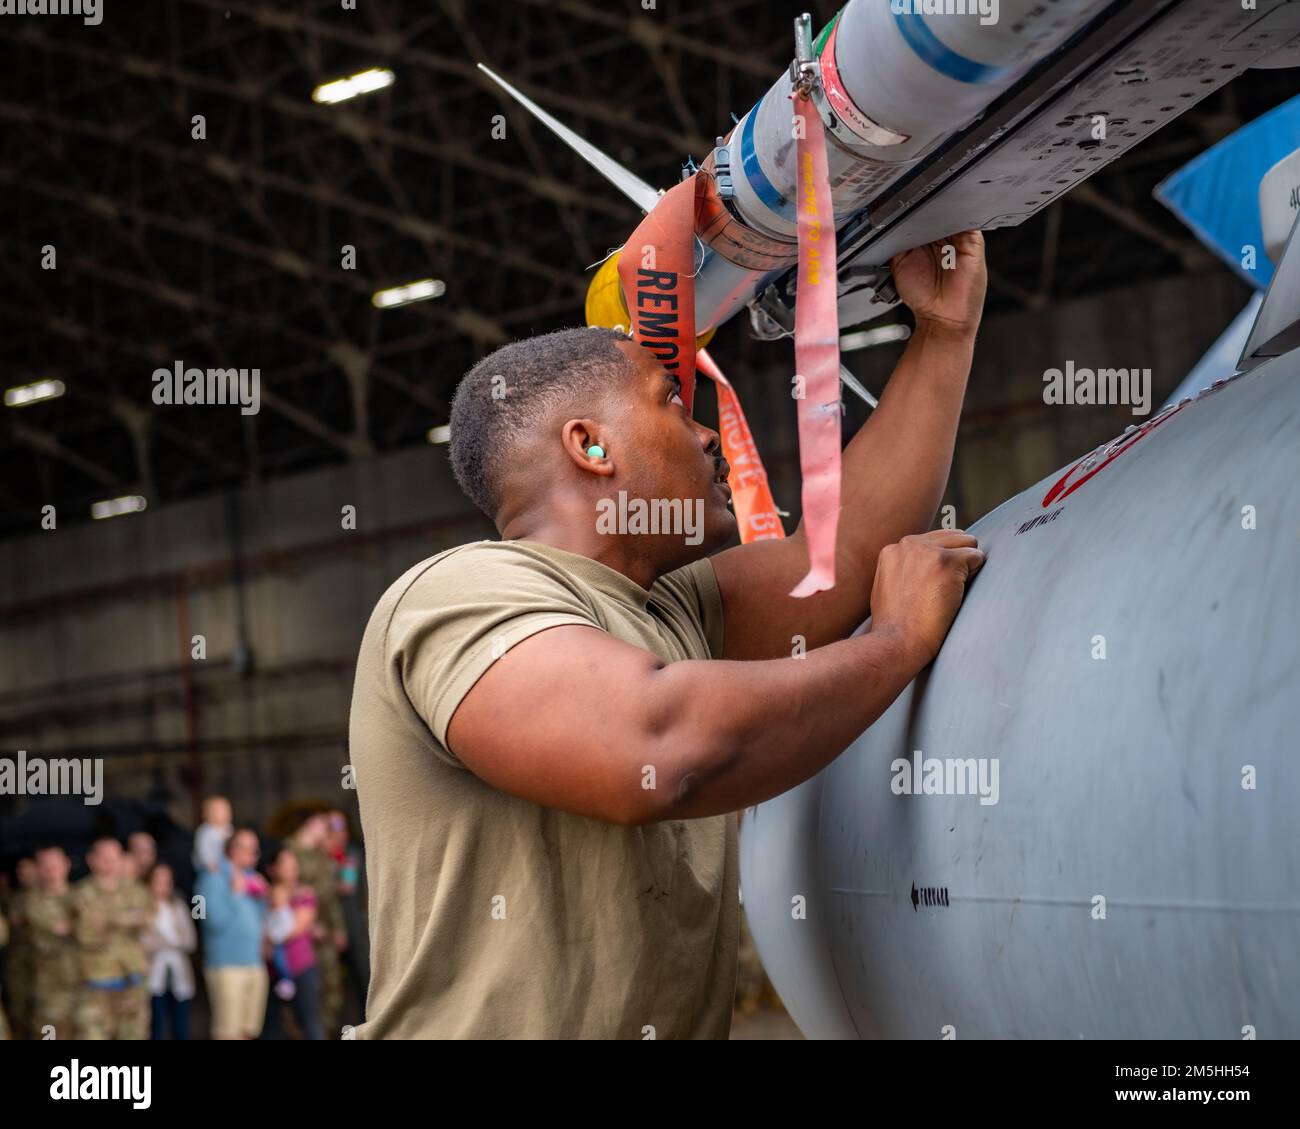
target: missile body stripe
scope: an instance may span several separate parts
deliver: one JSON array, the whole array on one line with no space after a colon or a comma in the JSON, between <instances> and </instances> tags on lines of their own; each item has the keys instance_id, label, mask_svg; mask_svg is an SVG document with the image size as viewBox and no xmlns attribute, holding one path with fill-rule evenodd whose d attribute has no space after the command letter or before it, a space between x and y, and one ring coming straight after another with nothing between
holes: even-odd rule
<instances>
[{"instance_id":1,"label":"missile body stripe","mask_svg":"<svg viewBox=\"0 0 1300 1129\"><path fill-rule=\"evenodd\" d=\"M957 81L970 84L986 84L999 82L1010 77L1015 68L989 65L972 60L948 48L934 33L920 13L907 13L897 9L894 13L896 23L902 37L920 58L940 73Z\"/></svg>"},{"instance_id":2,"label":"missile body stripe","mask_svg":"<svg viewBox=\"0 0 1300 1129\"><path fill-rule=\"evenodd\" d=\"M754 123L760 103L746 115L741 133L741 154L743 170L751 188L762 203L773 212L783 218L793 220L794 208L773 185L763 170L754 145Z\"/></svg>"}]
</instances>

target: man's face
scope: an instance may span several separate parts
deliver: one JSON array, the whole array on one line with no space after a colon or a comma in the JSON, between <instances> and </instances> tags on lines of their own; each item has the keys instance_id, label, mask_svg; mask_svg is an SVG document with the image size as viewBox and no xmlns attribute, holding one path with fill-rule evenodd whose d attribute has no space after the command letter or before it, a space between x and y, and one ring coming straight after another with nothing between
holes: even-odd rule
<instances>
[{"instance_id":1,"label":"man's face","mask_svg":"<svg viewBox=\"0 0 1300 1129\"><path fill-rule=\"evenodd\" d=\"M87 857L88 866L94 877L105 880L111 880L120 876L123 853L120 844L115 840L101 840L96 842Z\"/></svg>"},{"instance_id":2,"label":"man's face","mask_svg":"<svg viewBox=\"0 0 1300 1129\"><path fill-rule=\"evenodd\" d=\"M723 458L718 433L696 421L686 412L677 378L664 369L649 352L631 341L615 345L636 364L636 375L624 385L628 392L613 420L609 442L616 469L608 495L616 499L620 490L626 490L629 501L637 497L650 503L680 500L681 506L660 512L682 515L682 528L643 536L664 545L663 561L673 568L708 555L728 541L736 529L736 520L728 505L732 492L725 479L730 469Z\"/></svg>"},{"instance_id":3,"label":"man's face","mask_svg":"<svg viewBox=\"0 0 1300 1129\"><path fill-rule=\"evenodd\" d=\"M252 832L242 831L235 834L230 843L229 856L232 865L239 869L244 870L250 869L255 866L260 853L256 837Z\"/></svg>"},{"instance_id":4,"label":"man's face","mask_svg":"<svg viewBox=\"0 0 1300 1129\"><path fill-rule=\"evenodd\" d=\"M50 848L40 851L37 856L36 861L41 887L47 890L57 888L66 880L70 871L70 860L61 848Z\"/></svg>"}]
</instances>

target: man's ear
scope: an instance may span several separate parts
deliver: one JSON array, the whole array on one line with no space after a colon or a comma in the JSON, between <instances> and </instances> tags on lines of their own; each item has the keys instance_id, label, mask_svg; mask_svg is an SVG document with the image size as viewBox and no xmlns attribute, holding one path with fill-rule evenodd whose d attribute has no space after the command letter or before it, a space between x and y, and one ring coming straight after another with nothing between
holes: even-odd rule
<instances>
[{"instance_id":1,"label":"man's ear","mask_svg":"<svg viewBox=\"0 0 1300 1129\"><path fill-rule=\"evenodd\" d=\"M562 427L562 444L567 455L584 471L606 477L612 476L615 470L614 457L607 440L602 438L601 424L591 419L573 419L565 422Z\"/></svg>"}]
</instances>

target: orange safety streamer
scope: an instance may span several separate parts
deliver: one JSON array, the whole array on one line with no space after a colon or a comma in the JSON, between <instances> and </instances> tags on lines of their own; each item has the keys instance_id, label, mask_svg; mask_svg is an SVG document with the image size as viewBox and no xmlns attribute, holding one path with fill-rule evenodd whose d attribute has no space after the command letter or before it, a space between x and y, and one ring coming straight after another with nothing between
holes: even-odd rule
<instances>
[{"instance_id":1,"label":"orange safety streamer","mask_svg":"<svg viewBox=\"0 0 1300 1129\"><path fill-rule=\"evenodd\" d=\"M789 594L802 598L832 588L835 582L835 553L840 504L841 464L841 417L837 299L836 233L829 185L823 125L815 107L805 95L797 93L793 96L797 170L796 200L799 254L795 314L796 389L802 483L803 522L807 537L810 570Z\"/></svg>"},{"instance_id":2,"label":"orange safety streamer","mask_svg":"<svg viewBox=\"0 0 1300 1129\"><path fill-rule=\"evenodd\" d=\"M697 193L704 187L697 172L665 193L628 240L619 256L618 269L636 341L651 351L666 369L679 377L683 399L688 413L692 413L695 377L695 344L694 255Z\"/></svg>"},{"instance_id":3,"label":"orange safety streamer","mask_svg":"<svg viewBox=\"0 0 1300 1129\"><path fill-rule=\"evenodd\" d=\"M731 468L730 478L733 494L733 505L742 544L760 540L785 538L785 532L773 499L765 470L735 390L706 350L700 349L696 355L697 370L715 382L718 397L719 425L723 454Z\"/></svg>"},{"instance_id":4,"label":"orange safety streamer","mask_svg":"<svg viewBox=\"0 0 1300 1129\"><path fill-rule=\"evenodd\" d=\"M735 391L710 356L696 345L694 272L697 217L706 186L698 172L668 191L639 225L620 253L617 269L632 324L633 337L681 380L683 404L693 414L696 367L716 382L723 452L733 469L733 502L742 542L784 538L785 533L768 484L766 473ZM834 318L834 233L831 229L831 303ZM822 150L823 182L825 178L825 156Z\"/></svg>"}]
</instances>

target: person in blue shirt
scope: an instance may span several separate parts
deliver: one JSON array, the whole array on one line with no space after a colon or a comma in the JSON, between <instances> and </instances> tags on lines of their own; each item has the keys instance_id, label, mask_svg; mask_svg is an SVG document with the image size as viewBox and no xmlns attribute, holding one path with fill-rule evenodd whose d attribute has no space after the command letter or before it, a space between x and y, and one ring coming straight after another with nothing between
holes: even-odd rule
<instances>
[{"instance_id":1,"label":"person in blue shirt","mask_svg":"<svg viewBox=\"0 0 1300 1129\"><path fill-rule=\"evenodd\" d=\"M263 957L263 937L269 890L266 881L255 869L260 853L257 833L242 827L227 840L225 855L214 870L201 871L195 883L195 896L202 899L201 927L204 946L204 974L211 1012L211 1034L214 1039L256 1039L261 1032L266 1011L268 976Z\"/></svg>"}]
</instances>

